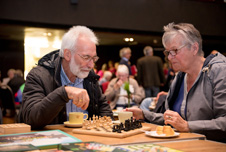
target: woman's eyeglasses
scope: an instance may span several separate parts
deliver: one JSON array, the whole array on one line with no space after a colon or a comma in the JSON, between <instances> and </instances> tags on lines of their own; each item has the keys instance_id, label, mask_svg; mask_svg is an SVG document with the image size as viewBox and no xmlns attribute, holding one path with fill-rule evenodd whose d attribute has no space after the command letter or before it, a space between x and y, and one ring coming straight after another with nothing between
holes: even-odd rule
<instances>
[{"instance_id":1,"label":"woman's eyeglasses","mask_svg":"<svg viewBox=\"0 0 226 152\"><path fill-rule=\"evenodd\" d=\"M170 50L166 50L163 52L166 57L170 56L169 55L169 54L174 57L175 56L177 55L179 50L186 46L187 44L184 45L176 49Z\"/></svg>"}]
</instances>

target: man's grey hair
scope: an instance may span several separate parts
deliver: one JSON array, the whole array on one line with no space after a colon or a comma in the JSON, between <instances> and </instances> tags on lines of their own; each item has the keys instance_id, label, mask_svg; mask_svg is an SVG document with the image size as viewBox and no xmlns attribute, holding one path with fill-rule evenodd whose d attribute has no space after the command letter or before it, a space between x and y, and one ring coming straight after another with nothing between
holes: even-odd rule
<instances>
[{"instance_id":1,"label":"man's grey hair","mask_svg":"<svg viewBox=\"0 0 226 152\"><path fill-rule=\"evenodd\" d=\"M187 46L190 47L196 42L198 43L199 47L198 54L203 57L204 53L202 50L202 38L200 33L192 24L186 23L181 23L177 24L173 23L169 23L168 25L164 26L164 33L162 38L162 42L165 48L167 42L172 40L172 39L178 35L181 35L183 39L184 37L183 43L186 44L191 44Z\"/></svg>"},{"instance_id":2,"label":"man's grey hair","mask_svg":"<svg viewBox=\"0 0 226 152\"><path fill-rule=\"evenodd\" d=\"M131 49L129 47L125 47L121 49L119 53L119 54L121 58L125 56L125 54L130 53L131 53Z\"/></svg>"},{"instance_id":3,"label":"man's grey hair","mask_svg":"<svg viewBox=\"0 0 226 152\"><path fill-rule=\"evenodd\" d=\"M150 46L146 46L143 50L143 52L145 56L150 55L154 54L153 53L153 48Z\"/></svg>"},{"instance_id":4,"label":"man's grey hair","mask_svg":"<svg viewBox=\"0 0 226 152\"><path fill-rule=\"evenodd\" d=\"M91 42L96 43L94 44L98 45L98 39L92 30L84 26L72 26L74 27L70 28L68 32L64 34L63 38L62 39L61 48L59 54L59 56L64 57L64 51L65 49L69 49L71 52L75 52L76 51L77 41L79 37L84 37L89 38Z\"/></svg>"}]
</instances>

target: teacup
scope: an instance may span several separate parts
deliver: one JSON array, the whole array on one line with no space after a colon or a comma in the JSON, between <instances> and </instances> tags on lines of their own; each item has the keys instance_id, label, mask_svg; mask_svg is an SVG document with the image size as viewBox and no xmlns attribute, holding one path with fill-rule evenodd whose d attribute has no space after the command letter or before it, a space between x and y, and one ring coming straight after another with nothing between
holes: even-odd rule
<instances>
[{"instance_id":1,"label":"teacup","mask_svg":"<svg viewBox=\"0 0 226 152\"><path fill-rule=\"evenodd\" d=\"M126 120L131 119L132 116L133 118L133 113L128 111L124 111L122 112L118 112L118 118L121 123L125 123Z\"/></svg>"},{"instance_id":2,"label":"teacup","mask_svg":"<svg viewBox=\"0 0 226 152\"><path fill-rule=\"evenodd\" d=\"M84 120L88 119L88 114L80 112L70 112L69 115L69 123L72 124L80 124L84 122ZM84 117L85 115L85 119Z\"/></svg>"}]
</instances>

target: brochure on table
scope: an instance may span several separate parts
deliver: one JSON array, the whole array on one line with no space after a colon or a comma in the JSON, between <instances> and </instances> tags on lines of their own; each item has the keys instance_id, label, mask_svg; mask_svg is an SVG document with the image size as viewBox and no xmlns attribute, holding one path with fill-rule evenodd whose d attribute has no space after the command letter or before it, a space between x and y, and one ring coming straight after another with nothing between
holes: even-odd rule
<instances>
[{"instance_id":1,"label":"brochure on table","mask_svg":"<svg viewBox=\"0 0 226 152\"><path fill-rule=\"evenodd\" d=\"M56 148L57 146L58 145L64 143L72 143L81 142L81 140L66 133L60 130L51 130L49 131L30 132L28 133L15 134L1 135L0 138L0 149L2 146L19 145L26 145L30 144L41 149Z\"/></svg>"}]
</instances>

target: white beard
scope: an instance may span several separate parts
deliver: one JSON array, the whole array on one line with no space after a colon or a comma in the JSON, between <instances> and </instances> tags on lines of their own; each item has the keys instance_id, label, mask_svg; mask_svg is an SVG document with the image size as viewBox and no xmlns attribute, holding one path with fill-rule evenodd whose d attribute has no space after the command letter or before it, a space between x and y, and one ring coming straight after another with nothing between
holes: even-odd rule
<instances>
[{"instance_id":1,"label":"white beard","mask_svg":"<svg viewBox=\"0 0 226 152\"><path fill-rule=\"evenodd\" d=\"M90 72L84 72L80 70L80 66L79 65L75 63L75 59L72 57L70 62L69 65L70 70L73 74L79 78L83 79L87 77L89 73ZM90 68L89 71L91 70Z\"/></svg>"}]
</instances>

